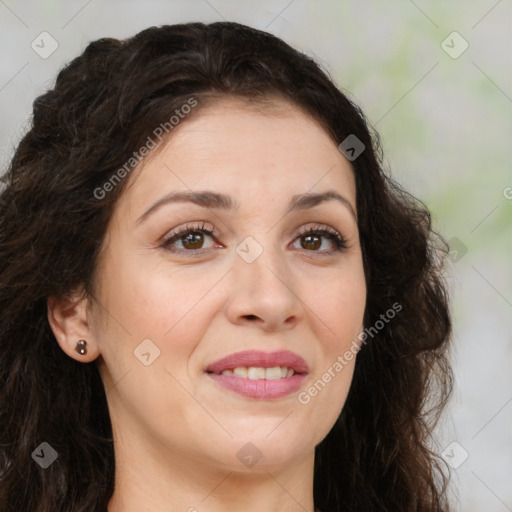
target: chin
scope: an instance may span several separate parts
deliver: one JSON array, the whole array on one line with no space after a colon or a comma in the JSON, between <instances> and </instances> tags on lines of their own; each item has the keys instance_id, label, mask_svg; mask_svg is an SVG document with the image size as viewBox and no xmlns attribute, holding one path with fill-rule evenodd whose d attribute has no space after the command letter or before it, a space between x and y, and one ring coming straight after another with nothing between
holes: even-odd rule
<instances>
[{"instance_id":1,"label":"chin","mask_svg":"<svg viewBox=\"0 0 512 512\"><path fill-rule=\"evenodd\" d=\"M237 471L249 471L264 470L268 471L281 469L295 463L299 460L310 454L314 454L314 443L310 442L312 440L300 439L295 436L291 436L289 431L283 430L282 436L274 432L269 435L270 430L265 430L265 434L261 436L257 435L248 435L244 437L238 436L229 442L230 446L223 450L223 456L227 453L233 453L234 456L225 461L230 470ZM274 421L274 429L276 424Z\"/></svg>"}]
</instances>

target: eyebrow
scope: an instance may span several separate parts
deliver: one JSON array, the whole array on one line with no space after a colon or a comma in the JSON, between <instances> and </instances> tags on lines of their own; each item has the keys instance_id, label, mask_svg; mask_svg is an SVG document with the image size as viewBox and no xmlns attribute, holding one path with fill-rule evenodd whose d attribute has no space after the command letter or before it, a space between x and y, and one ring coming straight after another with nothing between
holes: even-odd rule
<instances>
[{"instance_id":1,"label":"eyebrow","mask_svg":"<svg viewBox=\"0 0 512 512\"><path fill-rule=\"evenodd\" d=\"M240 204L231 197L225 194L209 191L181 191L169 193L157 201L136 220L137 224L141 223L153 213L165 205L169 204L189 202L205 208L214 209L219 209L235 211L239 209ZM350 212L353 218L357 221L357 216L353 207L347 199L334 190L330 190L323 193L306 193L293 196L290 202L288 212L307 210L327 201L336 200L345 206Z\"/></svg>"}]
</instances>

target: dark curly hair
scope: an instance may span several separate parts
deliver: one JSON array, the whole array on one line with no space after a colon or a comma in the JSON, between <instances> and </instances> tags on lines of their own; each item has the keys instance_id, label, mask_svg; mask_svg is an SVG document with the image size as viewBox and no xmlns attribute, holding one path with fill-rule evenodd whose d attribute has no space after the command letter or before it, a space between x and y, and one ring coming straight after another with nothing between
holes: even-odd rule
<instances>
[{"instance_id":1,"label":"dark curly hair","mask_svg":"<svg viewBox=\"0 0 512 512\"><path fill-rule=\"evenodd\" d=\"M129 179L123 179L99 200L97 193L154 130L192 97L199 101L195 111L216 98L232 95L258 104L275 95L285 98L320 122L337 146L353 133L367 148L352 163L356 184L356 204L367 292L364 326L372 326L392 303L399 302L403 311L359 352L348 397L336 424L315 450L314 503L323 512L345 511L430 512L448 511L447 494L450 470L433 448L433 431L452 392L453 376L447 353L452 330L447 287L442 274L448 250L446 241L433 230L428 207L402 189L384 170L381 143L359 108L334 85L334 81L309 57L270 34L231 21L208 24L191 23L149 28L126 40L104 38L90 43L82 53L59 72L54 88L34 100L32 125L21 141L2 180L5 187L0 196L0 507L3 512L104 512L113 491L115 466L112 430L105 392L96 361L83 364L67 356L57 343L47 318L47 298L66 298L80 285L91 298L97 259L114 206ZM44 471L31 458L32 451L45 440L59 453L58 461Z\"/></svg>"}]
</instances>

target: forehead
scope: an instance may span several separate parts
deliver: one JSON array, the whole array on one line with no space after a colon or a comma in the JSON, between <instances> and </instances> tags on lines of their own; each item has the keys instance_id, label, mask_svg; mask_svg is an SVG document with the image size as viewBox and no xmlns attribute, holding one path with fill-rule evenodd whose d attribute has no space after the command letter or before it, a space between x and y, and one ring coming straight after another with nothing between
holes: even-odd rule
<instances>
[{"instance_id":1,"label":"forehead","mask_svg":"<svg viewBox=\"0 0 512 512\"><path fill-rule=\"evenodd\" d=\"M158 152L148 158L141 168L135 171L133 186L128 187L124 195L134 210L140 209L146 203L169 191L178 190L214 190L238 197L241 203L264 199L271 202L307 192L321 192L326 188L338 190L350 199L355 208L355 182L351 165L321 125L297 107L285 101L275 100L264 105L252 105L241 99L226 98L209 105L200 107L190 119L184 119Z\"/></svg>"}]
</instances>

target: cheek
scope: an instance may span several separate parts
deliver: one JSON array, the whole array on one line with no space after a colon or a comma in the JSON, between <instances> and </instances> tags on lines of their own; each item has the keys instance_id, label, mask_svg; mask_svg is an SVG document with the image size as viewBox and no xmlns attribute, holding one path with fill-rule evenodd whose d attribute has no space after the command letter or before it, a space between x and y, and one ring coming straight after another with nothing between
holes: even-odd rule
<instances>
[{"instance_id":1,"label":"cheek","mask_svg":"<svg viewBox=\"0 0 512 512\"><path fill-rule=\"evenodd\" d=\"M311 324L316 326L315 334L319 342L318 348L322 352L317 354L319 363L315 369L314 375L303 392L298 397L299 403L306 407L311 407L311 411L321 411L321 418L314 414L310 421L317 422L319 430L332 425L341 412L351 385L359 346L358 337L362 329L366 302L366 286L362 270L355 269L351 272L334 276L323 289L310 298L313 305L310 317L315 319Z\"/></svg>"},{"instance_id":2,"label":"cheek","mask_svg":"<svg viewBox=\"0 0 512 512\"><path fill-rule=\"evenodd\" d=\"M343 351L334 358L334 354L318 372L305 388L297 396L299 411L306 415L309 431L313 433L315 446L325 437L332 428L339 416L345 404L352 382L355 364L355 356L349 361L343 358Z\"/></svg>"},{"instance_id":3,"label":"cheek","mask_svg":"<svg viewBox=\"0 0 512 512\"><path fill-rule=\"evenodd\" d=\"M357 272L350 275L344 274L331 280L329 285L322 292L318 292L312 302L312 310L320 320L318 323L323 333L318 332L317 335L322 337L328 345L328 351L333 354L343 350L350 346L352 341L356 340L363 326L363 321L366 302L366 287L363 272Z\"/></svg>"},{"instance_id":4,"label":"cheek","mask_svg":"<svg viewBox=\"0 0 512 512\"><path fill-rule=\"evenodd\" d=\"M148 255L134 255L134 258L120 257L112 257L102 274L109 277L102 282L101 294L105 308L130 334L132 338L152 335L156 338L162 339L171 333L175 328L188 321L191 313L211 287L215 284L215 280L206 278L197 280L188 270L178 269L170 270L169 265L158 261Z\"/></svg>"},{"instance_id":5,"label":"cheek","mask_svg":"<svg viewBox=\"0 0 512 512\"><path fill-rule=\"evenodd\" d=\"M320 398L324 402L320 406L325 415L324 419L324 423L331 427L339 416L342 410L348 395L352 382L355 364L355 355L351 361L346 360L343 355L340 362L338 359L321 377L322 381L327 382L326 387L329 386Z\"/></svg>"},{"instance_id":6,"label":"cheek","mask_svg":"<svg viewBox=\"0 0 512 512\"><path fill-rule=\"evenodd\" d=\"M107 351L116 357L122 352L131 366L134 353L142 342L147 339L154 343L160 352L155 364L168 369L174 374L184 375L188 369L187 362L199 341L203 338L215 312L212 303L213 290L219 279L216 273L205 274L201 278L186 269L176 269L171 272L165 265L154 265L146 268L140 260L138 264L125 264L112 269L109 275L109 288L105 300L115 321L109 320L107 331L100 334L108 341Z\"/></svg>"},{"instance_id":7,"label":"cheek","mask_svg":"<svg viewBox=\"0 0 512 512\"><path fill-rule=\"evenodd\" d=\"M218 275L205 275L200 278L174 271L171 277L170 271L148 273L144 276L140 276L135 283L135 289L139 291L134 299L139 303L135 308L130 304L131 318L137 330L142 326L148 329L165 342L171 339L194 338L193 333L201 331L209 321L208 311L212 309L207 307L211 300L211 292L218 280Z\"/></svg>"}]
</instances>

